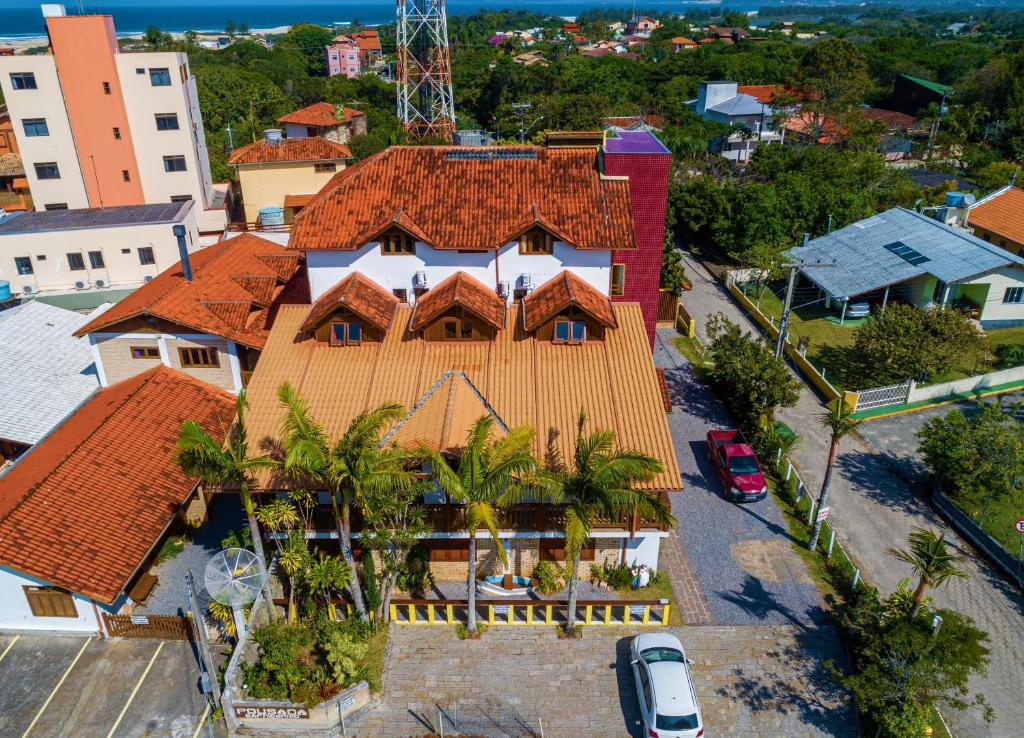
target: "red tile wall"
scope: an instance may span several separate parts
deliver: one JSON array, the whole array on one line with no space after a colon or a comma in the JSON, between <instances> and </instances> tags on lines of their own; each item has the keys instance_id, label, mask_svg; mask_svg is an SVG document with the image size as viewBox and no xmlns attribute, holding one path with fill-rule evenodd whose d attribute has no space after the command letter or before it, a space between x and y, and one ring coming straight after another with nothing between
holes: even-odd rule
<instances>
[{"instance_id":1,"label":"red tile wall","mask_svg":"<svg viewBox=\"0 0 1024 738\"><path fill-rule=\"evenodd\" d=\"M671 157L670 153L658 154L638 154L604 153L604 173L610 176L628 176L634 228L638 249L634 251L614 251L613 263L625 264L625 294L620 297L612 297L613 301L640 302L649 339L653 348L659 296L660 277Z\"/></svg>"}]
</instances>

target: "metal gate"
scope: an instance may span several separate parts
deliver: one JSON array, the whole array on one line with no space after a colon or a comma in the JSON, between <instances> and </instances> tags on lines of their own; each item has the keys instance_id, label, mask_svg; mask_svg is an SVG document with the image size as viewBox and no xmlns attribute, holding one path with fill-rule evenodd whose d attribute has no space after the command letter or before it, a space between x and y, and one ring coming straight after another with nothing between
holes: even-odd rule
<instances>
[{"instance_id":1,"label":"metal gate","mask_svg":"<svg viewBox=\"0 0 1024 738\"><path fill-rule=\"evenodd\" d=\"M906 402L909 394L911 383L907 382L899 384L861 390L857 391L858 397L855 411L858 411L887 406L901 404Z\"/></svg>"},{"instance_id":2,"label":"metal gate","mask_svg":"<svg viewBox=\"0 0 1024 738\"><path fill-rule=\"evenodd\" d=\"M103 616L107 632L111 637L170 640L193 640L193 631L189 619L179 616L155 615L111 615L104 613Z\"/></svg>"}]
</instances>

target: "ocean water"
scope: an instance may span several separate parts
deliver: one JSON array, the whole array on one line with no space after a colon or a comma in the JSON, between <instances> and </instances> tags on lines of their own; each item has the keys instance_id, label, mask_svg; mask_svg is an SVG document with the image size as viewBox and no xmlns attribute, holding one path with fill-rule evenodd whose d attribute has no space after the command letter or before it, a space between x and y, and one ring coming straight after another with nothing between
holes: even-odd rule
<instances>
[{"instance_id":1,"label":"ocean water","mask_svg":"<svg viewBox=\"0 0 1024 738\"><path fill-rule=\"evenodd\" d=\"M344 0L301 0L297 2L282 0L217 0L207 3L196 0L100 0L96 2L64 1L68 13L97 13L113 15L117 33L136 33L155 25L164 31L179 32L188 30L211 31L223 30L226 22L245 23L251 28L271 28L305 22L324 24L346 23L356 18L365 24L379 24L393 21L395 17L395 0L378 0L374 2L355 2ZM596 8L623 8L683 12L687 6L718 5L722 0L689 1L649 0L447 0L448 15L469 15L483 8L493 10L511 8L562 16L573 16L585 10ZM38 0L0 0L0 38L28 38L46 35ZM765 3L758 0L728 0L729 9L755 9Z\"/></svg>"}]
</instances>

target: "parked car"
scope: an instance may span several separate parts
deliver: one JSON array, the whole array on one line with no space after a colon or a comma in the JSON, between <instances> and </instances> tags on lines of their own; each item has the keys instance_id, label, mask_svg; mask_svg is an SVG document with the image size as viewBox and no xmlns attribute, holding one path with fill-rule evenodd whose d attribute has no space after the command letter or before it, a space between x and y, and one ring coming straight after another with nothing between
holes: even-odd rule
<instances>
[{"instance_id":1,"label":"parked car","mask_svg":"<svg viewBox=\"0 0 1024 738\"><path fill-rule=\"evenodd\" d=\"M631 642L630 656L645 733L650 738L701 738L704 734L702 719L689 667L693 662L686 658L682 645L676 637L666 633L647 633L636 636Z\"/></svg>"},{"instance_id":2,"label":"parked car","mask_svg":"<svg viewBox=\"0 0 1024 738\"><path fill-rule=\"evenodd\" d=\"M844 303L839 301L832 301L831 305L833 309L837 314L842 315L847 319L859 319L868 317L871 312L871 305L866 299L855 299L846 302L846 309L844 315L843 308Z\"/></svg>"},{"instance_id":3,"label":"parked car","mask_svg":"<svg viewBox=\"0 0 1024 738\"><path fill-rule=\"evenodd\" d=\"M767 486L760 463L752 447L746 443L739 430L712 430L707 433L707 443L708 455L728 496L735 501L756 501L764 498L767 493Z\"/></svg>"}]
</instances>

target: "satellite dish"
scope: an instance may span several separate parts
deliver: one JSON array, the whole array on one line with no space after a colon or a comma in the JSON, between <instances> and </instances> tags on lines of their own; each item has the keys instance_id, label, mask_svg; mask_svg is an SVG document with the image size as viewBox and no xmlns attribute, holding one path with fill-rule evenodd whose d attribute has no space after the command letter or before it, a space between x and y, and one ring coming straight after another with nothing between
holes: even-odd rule
<instances>
[{"instance_id":1,"label":"satellite dish","mask_svg":"<svg viewBox=\"0 0 1024 738\"><path fill-rule=\"evenodd\" d=\"M248 549L240 548L228 548L213 556L206 566L204 578L206 589L213 599L233 608L237 633L239 638L246 632L246 625L242 608L253 601L262 589L266 580L266 574L256 554Z\"/></svg>"}]
</instances>

